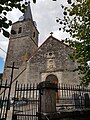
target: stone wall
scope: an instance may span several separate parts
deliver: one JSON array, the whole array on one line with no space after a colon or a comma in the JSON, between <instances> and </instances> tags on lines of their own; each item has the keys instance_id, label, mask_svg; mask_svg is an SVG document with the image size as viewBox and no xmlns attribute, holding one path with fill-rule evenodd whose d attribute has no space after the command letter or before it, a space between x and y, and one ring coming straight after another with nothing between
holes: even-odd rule
<instances>
[{"instance_id":1,"label":"stone wall","mask_svg":"<svg viewBox=\"0 0 90 120\"><path fill-rule=\"evenodd\" d=\"M90 110L89 109L85 110L81 109L83 110L76 110L72 111L74 110L70 111L62 111L59 113L53 113L47 114L47 118L50 120L90 120ZM46 118L44 116L43 116L43 118ZM44 119L43 119L43 120L44 120Z\"/></svg>"},{"instance_id":2,"label":"stone wall","mask_svg":"<svg viewBox=\"0 0 90 120\"><path fill-rule=\"evenodd\" d=\"M77 72L73 72L74 68L75 70L76 64L76 63L72 61L69 57L69 55L73 50L62 42L52 37L49 37L41 46L37 51L31 58L28 62L27 72L27 76L28 82L32 82L37 83L43 81L45 81L46 77L51 74L55 75L56 76L57 76L59 83L76 83L77 80L78 81L78 77ZM77 83L78 84L80 82Z\"/></svg>"},{"instance_id":3,"label":"stone wall","mask_svg":"<svg viewBox=\"0 0 90 120\"><path fill-rule=\"evenodd\" d=\"M23 21L19 21L13 24L12 29L13 30L17 33L16 34L12 34L11 37L11 39L17 38L21 38L20 37L29 35L30 37L31 38L35 41L38 46L38 33L39 33L36 27L36 26L32 20L25 20ZM33 33L35 32L35 37ZM20 28L21 28L21 29L20 30ZM20 31L21 31L21 32L20 33Z\"/></svg>"},{"instance_id":4,"label":"stone wall","mask_svg":"<svg viewBox=\"0 0 90 120\"><path fill-rule=\"evenodd\" d=\"M29 21L18 22L13 24L12 30L15 30L16 32L16 34L12 35L11 36L9 42L8 50L4 69L3 79L10 79L10 71L11 73L10 69L7 68L7 66L12 66L12 63L15 62L15 66L19 67L30 58L38 47L38 32L34 24L35 23L31 23L33 22L29 20ZM19 31L20 27L21 29L20 34ZM35 33L35 36L33 36L33 33Z\"/></svg>"},{"instance_id":5,"label":"stone wall","mask_svg":"<svg viewBox=\"0 0 90 120\"><path fill-rule=\"evenodd\" d=\"M69 57L69 55L72 51L73 50L62 42L52 37L49 37L41 46L41 47L37 49L37 50L32 56L26 63L24 62L19 68L19 69L14 70L14 75L13 79L14 81L12 86L12 91L14 91L15 81L17 80L19 84L26 83L38 83L42 81L45 81L47 76L51 75L51 74L55 75L58 79L59 84L60 83L71 84L78 84L79 82L79 80L77 72L74 72L71 70L75 69L76 65L76 63L72 61ZM5 72L8 73L6 77L8 77L10 81L11 68L7 68ZM11 96L13 96L13 93L15 92L12 92Z\"/></svg>"}]
</instances>

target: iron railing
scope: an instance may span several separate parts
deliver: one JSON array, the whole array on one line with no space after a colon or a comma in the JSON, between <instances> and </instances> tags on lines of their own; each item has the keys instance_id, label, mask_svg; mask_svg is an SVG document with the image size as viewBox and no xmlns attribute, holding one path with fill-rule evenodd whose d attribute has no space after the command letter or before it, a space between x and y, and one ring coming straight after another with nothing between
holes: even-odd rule
<instances>
[{"instance_id":1,"label":"iron railing","mask_svg":"<svg viewBox=\"0 0 90 120\"><path fill-rule=\"evenodd\" d=\"M0 87L0 118L1 120L4 119L6 120L7 116L7 112L10 108L10 100L8 94L8 92L10 88L10 85L6 82L8 81L2 82L1 80L0 84L1 82Z\"/></svg>"},{"instance_id":2,"label":"iron railing","mask_svg":"<svg viewBox=\"0 0 90 120\"><path fill-rule=\"evenodd\" d=\"M40 91L37 86L39 85L35 84L26 84L28 85L22 84L18 84L16 83L15 91L15 95L13 99L14 99L13 108L13 113L12 120L35 120L33 119L37 120L40 115L38 114L40 110Z\"/></svg>"},{"instance_id":3,"label":"iron railing","mask_svg":"<svg viewBox=\"0 0 90 120\"><path fill-rule=\"evenodd\" d=\"M14 61L12 65L13 66L7 66L8 68L12 68L11 73L11 79L7 81L9 82L6 81L8 80L3 81L5 80L1 80L0 83L0 120L6 120L7 119L8 111L9 109L10 111L10 100L11 88L13 79L13 75L14 69L18 69L18 68L14 66Z\"/></svg>"},{"instance_id":4,"label":"iron railing","mask_svg":"<svg viewBox=\"0 0 90 120\"><path fill-rule=\"evenodd\" d=\"M57 106L57 110L68 109L77 109L90 108L90 89L88 88L82 87L84 86L76 85L71 85L63 84L59 84L58 86L58 90L56 94L56 101L57 105L55 106Z\"/></svg>"}]
</instances>

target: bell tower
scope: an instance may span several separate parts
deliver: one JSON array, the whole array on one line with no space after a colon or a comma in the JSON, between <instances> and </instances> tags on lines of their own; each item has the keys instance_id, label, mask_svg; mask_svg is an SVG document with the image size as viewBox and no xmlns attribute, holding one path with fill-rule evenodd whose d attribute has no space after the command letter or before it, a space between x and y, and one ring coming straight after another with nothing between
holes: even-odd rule
<instances>
[{"instance_id":1,"label":"bell tower","mask_svg":"<svg viewBox=\"0 0 90 120\"><path fill-rule=\"evenodd\" d=\"M28 5L23 16L20 17L19 20L12 25L12 29L15 33L16 34L11 34L9 42L8 50L5 64L4 74L7 74L4 76L8 76L6 75L8 74L6 68L7 70L6 66L11 66L13 62L15 62L15 66L20 67L23 63L24 61L24 63L31 57L34 52L38 47L38 37L39 31L38 33L37 27L35 21L33 21L32 12L31 13L30 3L28 3Z\"/></svg>"}]
</instances>

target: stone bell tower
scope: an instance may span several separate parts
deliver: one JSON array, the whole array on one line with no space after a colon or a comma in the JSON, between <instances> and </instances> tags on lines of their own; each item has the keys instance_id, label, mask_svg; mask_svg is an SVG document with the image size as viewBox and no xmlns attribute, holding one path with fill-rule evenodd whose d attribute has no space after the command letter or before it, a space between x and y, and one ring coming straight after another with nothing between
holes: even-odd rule
<instances>
[{"instance_id":1,"label":"stone bell tower","mask_svg":"<svg viewBox=\"0 0 90 120\"><path fill-rule=\"evenodd\" d=\"M30 3L28 3L28 5L23 16L20 17L19 20L12 25L12 30L14 30L15 34L11 34L11 36L9 42L8 50L5 64L4 73L5 78L7 79L7 74L11 75L10 74L9 69L5 67L7 66L11 66L13 62L15 62L15 66L19 67L29 59L33 54L37 48L38 46L38 35L39 33L37 29L35 21L33 21L32 12L31 13Z\"/></svg>"}]
</instances>

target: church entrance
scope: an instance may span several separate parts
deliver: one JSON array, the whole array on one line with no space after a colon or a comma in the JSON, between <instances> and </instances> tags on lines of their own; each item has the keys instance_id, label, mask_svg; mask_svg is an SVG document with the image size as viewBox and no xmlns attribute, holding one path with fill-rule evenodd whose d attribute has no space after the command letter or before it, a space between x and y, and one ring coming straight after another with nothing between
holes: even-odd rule
<instances>
[{"instance_id":1,"label":"church entrance","mask_svg":"<svg viewBox=\"0 0 90 120\"><path fill-rule=\"evenodd\" d=\"M52 74L51 74L46 77L46 81L49 81L51 83L55 83L57 86L58 88L58 80L57 76L56 76ZM59 93L57 91L56 96L56 101L59 97Z\"/></svg>"},{"instance_id":2,"label":"church entrance","mask_svg":"<svg viewBox=\"0 0 90 120\"><path fill-rule=\"evenodd\" d=\"M51 74L46 77L46 81L49 81L50 83L54 83L58 85L58 80L57 76L56 76L52 74Z\"/></svg>"}]
</instances>

